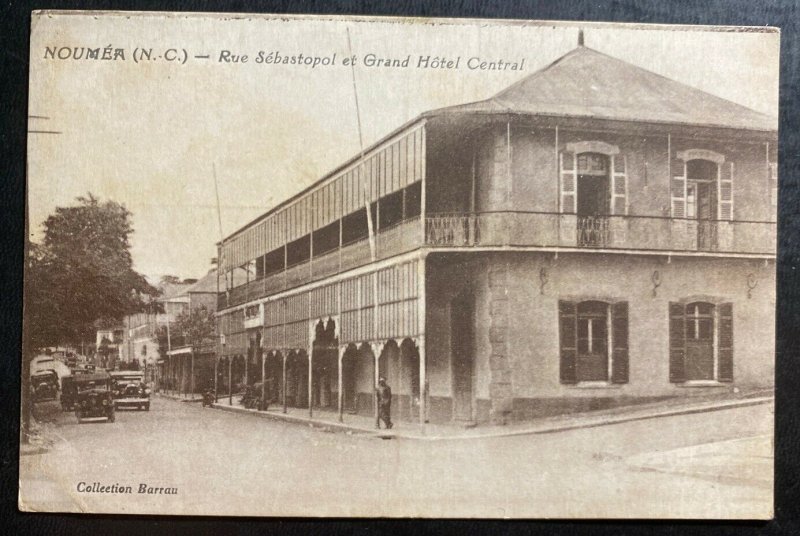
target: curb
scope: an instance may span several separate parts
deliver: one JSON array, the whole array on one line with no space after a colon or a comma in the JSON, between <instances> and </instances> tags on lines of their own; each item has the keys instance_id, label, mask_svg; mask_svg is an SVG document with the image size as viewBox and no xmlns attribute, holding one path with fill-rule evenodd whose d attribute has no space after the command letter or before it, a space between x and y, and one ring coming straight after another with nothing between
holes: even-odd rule
<instances>
[{"instance_id":1,"label":"curb","mask_svg":"<svg viewBox=\"0 0 800 536\"><path fill-rule=\"evenodd\" d=\"M281 413L273 413L216 403L211 407L224 411L247 414L263 418L295 424L301 424L313 428L330 431L338 431L372 436L383 439L403 439L429 441L445 441L483 439L555 433L665 417L696 414L759 405L774 402L774 395L765 397L744 399L740 400L661 410L645 413L598 417L590 420L588 416L583 416L585 422L566 422L535 426L519 429L498 431L480 434L452 435L429 435L409 433L398 431L375 430L346 424L290 415Z\"/></svg>"},{"instance_id":2,"label":"curb","mask_svg":"<svg viewBox=\"0 0 800 536\"><path fill-rule=\"evenodd\" d=\"M318 420L305 417L301 417L280 413L273 413L216 403L212 407L212 408L233 413L249 414L258 417L295 424L300 424L323 430L337 431L355 433L369 435L378 435L376 431L342 423Z\"/></svg>"},{"instance_id":3,"label":"curb","mask_svg":"<svg viewBox=\"0 0 800 536\"><path fill-rule=\"evenodd\" d=\"M177 396L173 396L160 393L157 393L157 396L167 399L179 402L189 403L194 402L202 402L202 398L186 398Z\"/></svg>"},{"instance_id":4,"label":"curb","mask_svg":"<svg viewBox=\"0 0 800 536\"><path fill-rule=\"evenodd\" d=\"M42 454L49 452L49 448L42 446L38 446L33 449L25 448L27 449L20 449L19 453L20 457L25 456L37 455Z\"/></svg>"},{"instance_id":5,"label":"curb","mask_svg":"<svg viewBox=\"0 0 800 536\"><path fill-rule=\"evenodd\" d=\"M665 417L703 413L759 405L774 402L774 396L755 398L698 407L689 407L670 409L644 414L637 414L614 416L610 416L589 422L563 423L517 430L502 431L495 433L479 434L464 436L398 436L412 439L435 440L447 440L482 439L490 438L546 434L579 429L583 429Z\"/></svg>"}]
</instances>

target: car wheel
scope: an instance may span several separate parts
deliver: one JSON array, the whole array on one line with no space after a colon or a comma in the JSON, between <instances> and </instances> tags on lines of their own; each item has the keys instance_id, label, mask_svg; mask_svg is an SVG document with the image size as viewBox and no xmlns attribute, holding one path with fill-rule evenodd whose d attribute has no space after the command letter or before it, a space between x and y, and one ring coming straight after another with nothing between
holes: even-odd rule
<instances>
[{"instance_id":1,"label":"car wheel","mask_svg":"<svg viewBox=\"0 0 800 536\"><path fill-rule=\"evenodd\" d=\"M150 408L150 404L149 403L144 406L145 411L149 411Z\"/></svg>"},{"instance_id":2,"label":"car wheel","mask_svg":"<svg viewBox=\"0 0 800 536\"><path fill-rule=\"evenodd\" d=\"M115 412L113 411L109 413L108 416L107 422L111 423L115 422Z\"/></svg>"}]
</instances>

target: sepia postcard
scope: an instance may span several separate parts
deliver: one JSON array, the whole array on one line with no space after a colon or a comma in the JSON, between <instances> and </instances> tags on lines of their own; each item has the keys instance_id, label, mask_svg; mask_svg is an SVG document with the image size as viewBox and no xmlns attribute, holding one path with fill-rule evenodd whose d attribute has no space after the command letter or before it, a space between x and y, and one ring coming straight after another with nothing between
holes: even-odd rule
<instances>
[{"instance_id":1,"label":"sepia postcard","mask_svg":"<svg viewBox=\"0 0 800 536\"><path fill-rule=\"evenodd\" d=\"M27 219L19 507L22 511L219 516L746 519L772 519L779 34L776 28L651 25L544 21L178 13L39 11L31 15Z\"/></svg>"}]
</instances>

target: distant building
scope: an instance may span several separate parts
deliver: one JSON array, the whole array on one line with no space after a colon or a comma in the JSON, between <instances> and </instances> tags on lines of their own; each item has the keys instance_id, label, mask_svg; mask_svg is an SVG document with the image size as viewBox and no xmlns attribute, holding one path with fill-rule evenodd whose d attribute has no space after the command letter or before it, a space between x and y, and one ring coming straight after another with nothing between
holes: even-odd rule
<instances>
[{"instance_id":1,"label":"distant building","mask_svg":"<svg viewBox=\"0 0 800 536\"><path fill-rule=\"evenodd\" d=\"M276 386L275 400L286 406L371 414L376 377L385 376L392 387L398 420L496 422L635 402L773 385L777 164L777 120L583 46L579 47L487 100L422 113L316 183L222 240L219 315L224 386L266 378Z\"/></svg>"},{"instance_id":2,"label":"distant building","mask_svg":"<svg viewBox=\"0 0 800 536\"><path fill-rule=\"evenodd\" d=\"M95 353L95 364L103 368L114 368L117 362L122 360L122 352L125 333L124 327L113 327L115 328L98 329L96 332L96 338L94 347Z\"/></svg>"},{"instance_id":3,"label":"distant building","mask_svg":"<svg viewBox=\"0 0 800 536\"><path fill-rule=\"evenodd\" d=\"M193 349L188 343L178 329L171 329L170 346L165 357L158 360L159 387L180 394L188 394L201 391L214 382L214 367L216 356L216 341L214 340ZM216 312L217 298L217 271L212 269L203 277L193 284L183 288L164 304L166 308L169 304L182 303L181 312L196 310L204 308L211 313Z\"/></svg>"}]
</instances>

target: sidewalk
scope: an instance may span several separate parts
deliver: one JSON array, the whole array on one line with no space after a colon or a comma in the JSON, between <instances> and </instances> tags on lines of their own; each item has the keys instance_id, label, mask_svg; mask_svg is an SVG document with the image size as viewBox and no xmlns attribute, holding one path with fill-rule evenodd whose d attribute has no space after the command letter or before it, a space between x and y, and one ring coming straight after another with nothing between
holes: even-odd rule
<instances>
[{"instance_id":1,"label":"sidewalk","mask_svg":"<svg viewBox=\"0 0 800 536\"><path fill-rule=\"evenodd\" d=\"M188 394L185 395L169 393L159 392L156 395L166 398L178 401L185 402L202 402L202 396L197 394L192 395Z\"/></svg>"},{"instance_id":2,"label":"sidewalk","mask_svg":"<svg viewBox=\"0 0 800 536\"><path fill-rule=\"evenodd\" d=\"M20 442L19 447L19 452L20 456L40 454L46 453L53 444L53 440L50 431L50 427L45 424L33 421L31 424L31 429L28 442L24 443Z\"/></svg>"},{"instance_id":3,"label":"sidewalk","mask_svg":"<svg viewBox=\"0 0 800 536\"><path fill-rule=\"evenodd\" d=\"M626 406L611 409L572 414L560 415L504 425L480 425L471 429L455 424L420 424L405 422L395 422L392 430L376 430L374 418L369 416L345 414L341 423L338 419L338 412L315 409L311 418L307 409L289 407L285 414L281 405L270 407L268 411L248 410L239 404L240 396L234 396L230 405L227 397L221 399L213 406L219 410L251 414L255 416L305 425L327 431L367 434L383 438L397 438L434 441L501 437L559 432L568 430L601 426L654 418L714 411L774 402L774 392L770 390L736 395L731 394L675 399L655 403Z\"/></svg>"}]
</instances>

